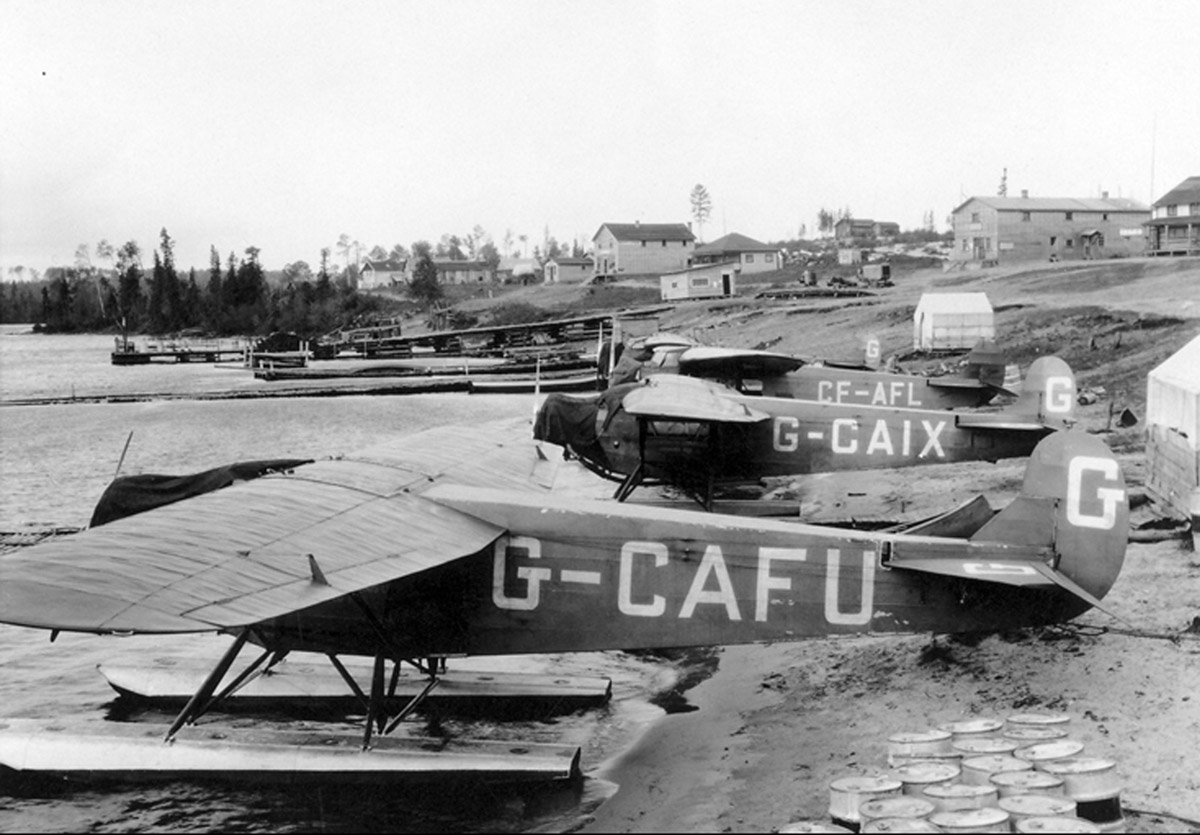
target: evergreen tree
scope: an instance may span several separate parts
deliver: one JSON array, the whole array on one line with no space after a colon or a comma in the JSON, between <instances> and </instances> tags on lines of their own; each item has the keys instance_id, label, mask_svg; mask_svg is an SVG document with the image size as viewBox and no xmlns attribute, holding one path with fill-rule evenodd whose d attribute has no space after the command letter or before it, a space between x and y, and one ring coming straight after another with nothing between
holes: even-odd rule
<instances>
[{"instance_id":1,"label":"evergreen tree","mask_svg":"<svg viewBox=\"0 0 1200 835\"><path fill-rule=\"evenodd\" d=\"M221 332L222 324L222 303L224 295L223 291L222 268L219 255L215 246L210 246L210 261L209 276L206 289L206 300L205 311L207 328L214 332Z\"/></svg>"},{"instance_id":2,"label":"evergreen tree","mask_svg":"<svg viewBox=\"0 0 1200 835\"><path fill-rule=\"evenodd\" d=\"M410 296L425 305L431 305L437 302L442 296L442 289L438 279L437 270L429 254L425 253L420 256L414 271L413 278L408 290Z\"/></svg>"},{"instance_id":3,"label":"evergreen tree","mask_svg":"<svg viewBox=\"0 0 1200 835\"><path fill-rule=\"evenodd\" d=\"M692 215L697 227L697 238L702 239L704 225L710 215L712 206L711 198L706 188L701 184L696 184L692 190L689 198L692 211Z\"/></svg>"}]
</instances>

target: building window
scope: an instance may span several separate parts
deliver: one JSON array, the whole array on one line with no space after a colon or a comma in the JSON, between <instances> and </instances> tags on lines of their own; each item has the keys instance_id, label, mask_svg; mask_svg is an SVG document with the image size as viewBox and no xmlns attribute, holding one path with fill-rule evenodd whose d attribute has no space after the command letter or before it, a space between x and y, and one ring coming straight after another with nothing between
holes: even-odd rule
<instances>
[{"instance_id":1,"label":"building window","mask_svg":"<svg viewBox=\"0 0 1200 835\"><path fill-rule=\"evenodd\" d=\"M1025 211L1027 212L1022 212L1021 220L1024 222L1031 222L1031 212Z\"/></svg>"},{"instance_id":2,"label":"building window","mask_svg":"<svg viewBox=\"0 0 1200 835\"><path fill-rule=\"evenodd\" d=\"M1050 246L1053 247L1056 245L1057 241L1057 236L1051 236L1050 239Z\"/></svg>"},{"instance_id":3,"label":"building window","mask_svg":"<svg viewBox=\"0 0 1200 835\"><path fill-rule=\"evenodd\" d=\"M1200 203L1189 203L1189 215L1196 215L1200 214Z\"/></svg>"},{"instance_id":4,"label":"building window","mask_svg":"<svg viewBox=\"0 0 1200 835\"><path fill-rule=\"evenodd\" d=\"M1176 217L1178 214L1178 205L1172 204L1167 207L1167 217Z\"/></svg>"},{"instance_id":5,"label":"building window","mask_svg":"<svg viewBox=\"0 0 1200 835\"><path fill-rule=\"evenodd\" d=\"M666 247L668 244L669 243L665 240L664 240L661 242L663 247Z\"/></svg>"},{"instance_id":6,"label":"building window","mask_svg":"<svg viewBox=\"0 0 1200 835\"><path fill-rule=\"evenodd\" d=\"M645 247L647 242L644 240L642 241L641 242L641 246L644 247Z\"/></svg>"},{"instance_id":7,"label":"building window","mask_svg":"<svg viewBox=\"0 0 1200 835\"><path fill-rule=\"evenodd\" d=\"M1068 221L1072 221L1073 219L1073 212L1067 211L1069 212L1065 212L1065 220Z\"/></svg>"},{"instance_id":8,"label":"building window","mask_svg":"<svg viewBox=\"0 0 1200 835\"><path fill-rule=\"evenodd\" d=\"M746 256L746 263L754 263L754 255L751 253L747 253Z\"/></svg>"},{"instance_id":9,"label":"building window","mask_svg":"<svg viewBox=\"0 0 1200 835\"><path fill-rule=\"evenodd\" d=\"M1074 245L1074 239L1069 237L1065 239L1065 244L1066 248L1071 249Z\"/></svg>"},{"instance_id":10,"label":"building window","mask_svg":"<svg viewBox=\"0 0 1200 835\"><path fill-rule=\"evenodd\" d=\"M1104 221L1108 221L1109 217L1108 213L1103 213L1102 216L1102 220Z\"/></svg>"},{"instance_id":11,"label":"building window","mask_svg":"<svg viewBox=\"0 0 1200 835\"><path fill-rule=\"evenodd\" d=\"M980 213L976 212L971 214L971 223L980 223Z\"/></svg>"}]
</instances>

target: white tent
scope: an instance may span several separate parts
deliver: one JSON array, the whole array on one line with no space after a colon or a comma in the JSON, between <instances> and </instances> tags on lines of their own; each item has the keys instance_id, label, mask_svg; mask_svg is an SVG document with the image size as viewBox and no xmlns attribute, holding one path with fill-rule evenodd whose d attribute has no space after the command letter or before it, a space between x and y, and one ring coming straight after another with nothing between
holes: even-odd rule
<instances>
[{"instance_id":1,"label":"white tent","mask_svg":"<svg viewBox=\"0 0 1200 835\"><path fill-rule=\"evenodd\" d=\"M1185 438L1192 449L1200 449L1200 336L1198 336L1150 372L1148 376L1147 390L1146 425L1158 425L1177 432Z\"/></svg>"},{"instance_id":2,"label":"white tent","mask_svg":"<svg viewBox=\"0 0 1200 835\"><path fill-rule=\"evenodd\" d=\"M984 292L967 292L963 293L923 293L914 313L914 333L913 348L919 350L951 350L972 348L982 339L992 340L995 336L993 308Z\"/></svg>"},{"instance_id":3,"label":"white tent","mask_svg":"<svg viewBox=\"0 0 1200 835\"><path fill-rule=\"evenodd\" d=\"M1150 372L1147 383L1146 428L1146 484L1148 491L1183 516L1196 516L1200 501L1200 336L1198 336Z\"/></svg>"}]
</instances>

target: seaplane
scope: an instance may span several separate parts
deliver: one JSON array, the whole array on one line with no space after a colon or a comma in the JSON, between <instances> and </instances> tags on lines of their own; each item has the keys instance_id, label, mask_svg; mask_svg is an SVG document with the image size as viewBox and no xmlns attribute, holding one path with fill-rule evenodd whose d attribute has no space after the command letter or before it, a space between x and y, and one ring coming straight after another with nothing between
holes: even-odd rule
<instances>
[{"instance_id":1,"label":"seaplane","mask_svg":"<svg viewBox=\"0 0 1200 835\"><path fill-rule=\"evenodd\" d=\"M1063 621L1100 605L1124 562L1129 510L1121 467L1101 439L1074 430L1051 433L1032 451L1019 495L999 512L972 503L904 530L865 532L710 513L694 507L651 508L604 498L582 498L554 489L564 463L530 437L528 422L436 428L341 457L252 469L223 485L0 557L0 623L41 630L127 637L223 632L233 641L170 724L0 718L0 765L18 772L73 778L386 781L468 775L515 780L575 779L579 776L579 747L494 743L491 749L453 740L403 741L393 732L439 684L448 658L700 646L803 639L857 633L910 633L1008 629ZM344 658L368 658L371 682L363 688L347 675L346 686L366 705L362 730L336 735L309 730L213 729L198 720L255 678L271 674L289 652L324 654L339 672ZM401 664L419 671L424 688L395 711L388 698Z\"/></svg>"},{"instance_id":2,"label":"seaplane","mask_svg":"<svg viewBox=\"0 0 1200 835\"><path fill-rule=\"evenodd\" d=\"M683 489L709 508L717 487L756 482L764 478L969 461L988 461L1027 456L1044 436L1072 425L1076 398L1075 375L1063 360L1050 356L1033 361L1016 402L997 411L952 411L747 394L716 381L662 373L590 396L548 395L536 416L535 438L559 446L595 473L619 483L615 497L623 501L640 485L668 484Z\"/></svg>"},{"instance_id":3,"label":"seaplane","mask_svg":"<svg viewBox=\"0 0 1200 835\"><path fill-rule=\"evenodd\" d=\"M772 351L704 346L686 338L661 333L647 338L633 347L634 353L644 359L640 368L642 379L667 372L717 381L746 394L852 405L886 406L935 410L972 408L986 405L1001 395L1017 395L1016 382L1002 352L990 341L981 341L965 357L961 373L930 376L884 369L878 337L865 338L862 360L798 357Z\"/></svg>"}]
</instances>

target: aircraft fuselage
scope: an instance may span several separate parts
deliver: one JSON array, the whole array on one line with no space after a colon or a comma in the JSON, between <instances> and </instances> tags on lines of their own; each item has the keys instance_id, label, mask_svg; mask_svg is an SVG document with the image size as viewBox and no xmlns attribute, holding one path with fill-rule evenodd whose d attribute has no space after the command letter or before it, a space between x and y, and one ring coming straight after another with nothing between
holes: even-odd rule
<instances>
[{"instance_id":1,"label":"aircraft fuselage","mask_svg":"<svg viewBox=\"0 0 1200 835\"><path fill-rule=\"evenodd\" d=\"M968 408L984 405L995 397L996 390L977 381L963 380L954 385L937 384L942 378L928 378L923 376L841 368L821 365L806 365L785 375L762 379L762 394L767 397L786 398L843 405L862 405L934 410Z\"/></svg>"},{"instance_id":2,"label":"aircraft fuselage","mask_svg":"<svg viewBox=\"0 0 1200 835\"><path fill-rule=\"evenodd\" d=\"M637 419L621 411L612 418L599 441L612 469L626 475L634 470L644 454L648 476L670 479L677 474L711 470L717 480L741 480L849 470L868 470L981 460L991 461L1027 455L1050 430L981 428L960 426L961 415L945 411L871 407L776 398L745 398L747 404L770 415L769 420L743 426L717 426L699 422L645 420L644 438Z\"/></svg>"}]
</instances>

